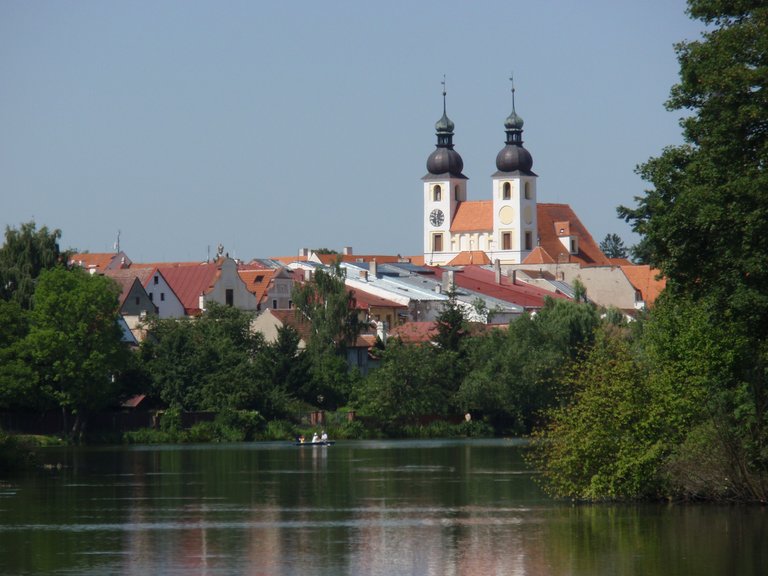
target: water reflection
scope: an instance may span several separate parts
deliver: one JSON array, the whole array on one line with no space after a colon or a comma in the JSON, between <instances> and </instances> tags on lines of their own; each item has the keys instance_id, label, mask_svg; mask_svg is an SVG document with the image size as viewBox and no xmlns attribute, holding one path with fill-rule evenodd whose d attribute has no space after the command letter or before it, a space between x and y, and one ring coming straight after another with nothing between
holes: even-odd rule
<instances>
[{"instance_id":1,"label":"water reflection","mask_svg":"<svg viewBox=\"0 0 768 576\"><path fill-rule=\"evenodd\" d=\"M703 506L577 506L549 501L540 493L520 457L520 444L502 441L466 442L340 443L331 448L295 448L280 444L139 448L51 452L50 459L66 462L61 471L2 484L0 491L0 574L145 574L394 575L604 575L763 574L768 560L765 510Z\"/></svg>"}]
</instances>

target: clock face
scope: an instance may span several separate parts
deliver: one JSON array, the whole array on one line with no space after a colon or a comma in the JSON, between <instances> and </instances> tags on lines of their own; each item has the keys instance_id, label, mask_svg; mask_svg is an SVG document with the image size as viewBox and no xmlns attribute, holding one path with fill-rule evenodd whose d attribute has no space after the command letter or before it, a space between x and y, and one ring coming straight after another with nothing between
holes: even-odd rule
<instances>
[{"instance_id":1,"label":"clock face","mask_svg":"<svg viewBox=\"0 0 768 576\"><path fill-rule=\"evenodd\" d=\"M444 221L444 216L443 212L439 209L434 209L430 214L429 219L431 224L435 227L441 226Z\"/></svg>"}]
</instances>

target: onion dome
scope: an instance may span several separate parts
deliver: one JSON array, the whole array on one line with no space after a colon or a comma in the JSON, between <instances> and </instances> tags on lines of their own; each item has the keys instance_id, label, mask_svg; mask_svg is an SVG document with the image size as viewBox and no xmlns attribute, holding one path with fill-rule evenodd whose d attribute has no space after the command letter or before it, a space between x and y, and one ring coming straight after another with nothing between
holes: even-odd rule
<instances>
[{"instance_id":1,"label":"onion dome","mask_svg":"<svg viewBox=\"0 0 768 576\"><path fill-rule=\"evenodd\" d=\"M436 122L435 127L437 139L436 149L428 156L426 167L430 175L440 175L448 173L454 176L458 176L462 177L463 161L458 152L454 150L454 146L452 140L454 132L454 124L448 117L446 111L446 100L445 81L443 81L443 116Z\"/></svg>"},{"instance_id":2,"label":"onion dome","mask_svg":"<svg viewBox=\"0 0 768 576\"><path fill-rule=\"evenodd\" d=\"M506 133L506 145L498 154L496 160L496 165L499 172L518 172L530 173L533 162L531 154L523 146L522 136L524 121L516 112L514 98L515 89L513 83L512 90L512 111L505 121L504 125Z\"/></svg>"}]
</instances>

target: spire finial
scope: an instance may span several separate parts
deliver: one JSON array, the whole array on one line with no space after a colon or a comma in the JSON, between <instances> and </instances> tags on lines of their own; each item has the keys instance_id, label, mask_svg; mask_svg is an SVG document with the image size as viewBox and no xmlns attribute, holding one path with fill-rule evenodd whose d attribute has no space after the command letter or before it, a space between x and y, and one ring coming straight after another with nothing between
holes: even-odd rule
<instances>
[{"instance_id":1,"label":"spire finial","mask_svg":"<svg viewBox=\"0 0 768 576\"><path fill-rule=\"evenodd\" d=\"M513 73L510 73L510 77L509 79L511 83L512 103L512 109L514 113L515 111L515 89L514 82Z\"/></svg>"},{"instance_id":2,"label":"spire finial","mask_svg":"<svg viewBox=\"0 0 768 576\"><path fill-rule=\"evenodd\" d=\"M442 92L444 108L444 115L446 112L446 76L447 75L443 74L443 79L441 83L443 88Z\"/></svg>"}]
</instances>

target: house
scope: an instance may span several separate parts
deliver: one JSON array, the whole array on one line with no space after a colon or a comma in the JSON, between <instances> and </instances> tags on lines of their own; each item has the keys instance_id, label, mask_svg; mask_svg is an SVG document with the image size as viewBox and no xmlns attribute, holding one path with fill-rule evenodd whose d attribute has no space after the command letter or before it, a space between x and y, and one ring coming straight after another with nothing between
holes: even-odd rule
<instances>
[{"instance_id":1,"label":"house","mask_svg":"<svg viewBox=\"0 0 768 576\"><path fill-rule=\"evenodd\" d=\"M131 261L123 251L109 253L77 253L72 255L68 261L68 266L78 266L84 268L92 273L103 273L107 270L113 270L127 268L131 266Z\"/></svg>"},{"instance_id":2,"label":"house","mask_svg":"<svg viewBox=\"0 0 768 576\"><path fill-rule=\"evenodd\" d=\"M294 271L282 263L272 260L255 260L248 264L238 266L238 273L249 291L253 293L257 301L257 310L274 309L293 309L292 294L294 279Z\"/></svg>"},{"instance_id":3,"label":"house","mask_svg":"<svg viewBox=\"0 0 768 576\"><path fill-rule=\"evenodd\" d=\"M198 315L205 309L206 303L214 302L248 311L256 311L258 307L256 296L249 290L238 273L237 264L234 259L224 256L213 262L205 262L197 264L184 263L158 264L157 268L180 301L186 315Z\"/></svg>"}]
</instances>

